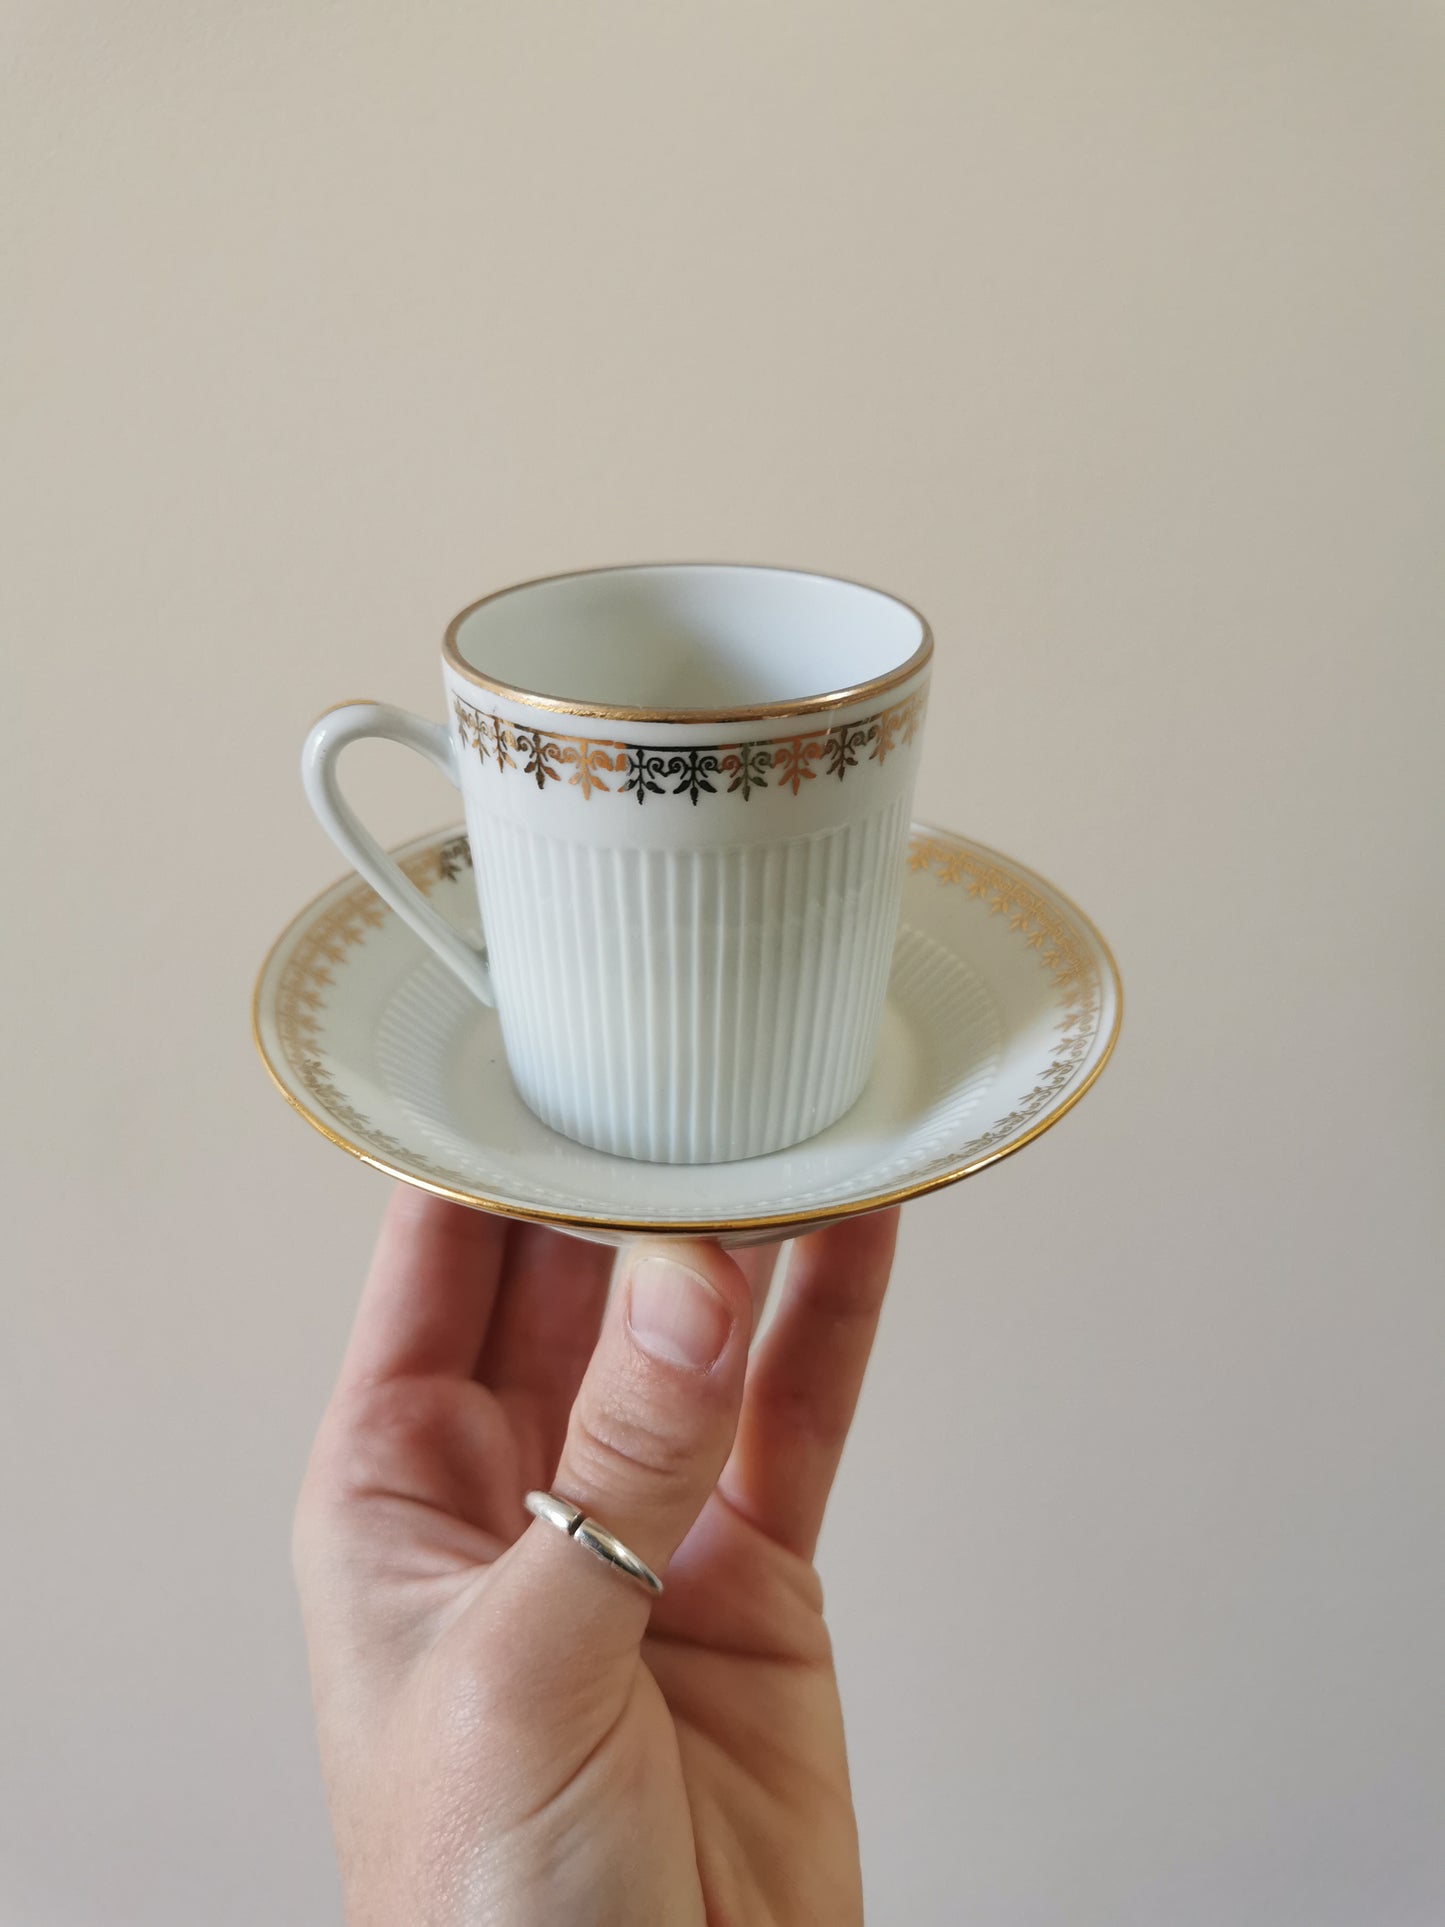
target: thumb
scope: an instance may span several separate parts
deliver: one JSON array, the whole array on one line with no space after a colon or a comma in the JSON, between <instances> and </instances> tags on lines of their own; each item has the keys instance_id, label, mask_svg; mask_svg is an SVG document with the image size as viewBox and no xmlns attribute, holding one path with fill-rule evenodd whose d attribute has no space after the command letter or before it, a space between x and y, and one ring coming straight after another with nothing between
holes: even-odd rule
<instances>
[{"instance_id":1,"label":"thumb","mask_svg":"<svg viewBox=\"0 0 1445 1927\"><path fill-rule=\"evenodd\" d=\"M751 1289L738 1265L714 1244L655 1241L628 1249L596 1349L575 1402L552 1491L609 1530L659 1574L694 1523L728 1460L740 1411L752 1319ZM580 1634L585 1621L634 1645L645 1624L651 1595L546 1521L537 1520L511 1555Z\"/></svg>"}]
</instances>

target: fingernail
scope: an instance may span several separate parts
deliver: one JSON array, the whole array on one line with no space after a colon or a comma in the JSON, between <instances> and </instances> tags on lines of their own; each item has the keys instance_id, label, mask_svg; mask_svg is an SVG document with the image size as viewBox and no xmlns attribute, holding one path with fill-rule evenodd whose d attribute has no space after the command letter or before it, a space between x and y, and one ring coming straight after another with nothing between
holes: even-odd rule
<instances>
[{"instance_id":1,"label":"fingernail","mask_svg":"<svg viewBox=\"0 0 1445 1927\"><path fill-rule=\"evenodd\" d=\"M639 1348L657 1360L696 1371L705 1371L717 1361L726 1345L733 1321L724 1301L699 1273L663 1257L644 1257L632 1269L629 1280L628 1323Z\"/></svg>"}]
</instances>

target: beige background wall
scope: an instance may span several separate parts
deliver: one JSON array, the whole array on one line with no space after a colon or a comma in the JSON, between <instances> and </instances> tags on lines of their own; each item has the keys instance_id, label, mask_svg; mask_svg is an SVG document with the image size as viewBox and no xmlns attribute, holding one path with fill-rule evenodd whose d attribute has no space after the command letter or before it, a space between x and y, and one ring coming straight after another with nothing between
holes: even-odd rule
<instances>
[{"instance_id":1,"label":"beige background wall","mask_svg":"<svg viewBox=\"0 0 1445 1927\"><path fill-rule=\"evenodd\" d=\"M305 724L333 698L365 692L437 712L436 638L454 608L506 580L586 562L705 554L804 563L896 586L934 618L941 651L921 812L1014 852L1082 899L1117 947L1128 989L1121 1054L1081 1111L1023 1156L909 1212L893 1304L825 1546L875 1922L904 1927L1436 1927L1443 1919L1440 1001L1443 20L1438 6L1302 0L482 5L13 4L3 32L5 867L4 1339L0 1359L0 1927L305 1927L338 1920L286 1559L289 1503L346 1328L385 1186L287 1115L250 1054L246 1004L269 937L339 863L304 811L294 765ZM440 780L380 747L355 755L357 796L394 838L448 816Z\"/></svg>"}]
</instances>

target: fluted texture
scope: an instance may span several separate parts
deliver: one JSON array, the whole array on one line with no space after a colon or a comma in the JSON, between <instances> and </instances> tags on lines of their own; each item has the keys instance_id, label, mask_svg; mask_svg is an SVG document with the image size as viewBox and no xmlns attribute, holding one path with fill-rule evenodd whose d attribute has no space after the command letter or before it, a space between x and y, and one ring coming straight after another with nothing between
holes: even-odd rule
<instances>
[{"instance_id":1,"label":"fluted texture","mask_svg":"<svg viewBox=\"0 0 1445 1927\"><path fill-rule=\"evenodd\" d=\"M383 1093L406 1121L402 1135L470 1188L532 1207L650 1220L657 1225L706 1213L724 1219L788 1210L811 1211L856 1199L860 1185L876 1192L956 1161L974 1136L969 1122L998 1077L1003 1030L1000 1008L977 972L954 950L904 923L899 928L873 1070L858 1103L839 1124L798 1151L730 1164L678 1168L696 1174L692 1183L647 1163L618 1161L575 1143L552 1138L544 1151L500 1061L501 1045L494 1019L443 963L421 949L387 1000L375 1026L375 1069Z\"/></svg>"},{"instance_id":2,"label":"fluted texture","mask_svg":"<svg viewBox=\"0 0 1445 1927\"><path fill-rule=\"evenodd\" d=\"M555 840L494 819L475 841L481 899L509 1067L526 1103L553 1128L599 1149L656 1162L700 1163L756 1156L801 1141L828 1126L856 1099L868 1076L892 955L908 815L904 798L871 817L816 836L769 844L700 851L595 849Z\"/></svg>"}]
</instances>

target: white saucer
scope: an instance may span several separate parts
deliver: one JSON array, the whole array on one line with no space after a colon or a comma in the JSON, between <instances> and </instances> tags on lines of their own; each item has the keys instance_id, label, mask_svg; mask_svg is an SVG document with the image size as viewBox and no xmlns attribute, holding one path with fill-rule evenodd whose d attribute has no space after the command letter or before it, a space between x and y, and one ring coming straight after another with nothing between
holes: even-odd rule
<instances>
[{"instance_id":1,"label":"white saucer","mask_svg":"<svg viewBox=\"0 0 1445 1927\"><path fill-rule=\"evenodd\" d=\"M498 1022L354 875L340 881L304 910L275 943L256 985L253 1019L257 1046L282 1095L326 1137L382 1171L458 1201L615 1244L634 1232L692 1233L747 1244L904 1200L965 1177L1027 1145L1071 1108L1099 1076L1118 1036L1122 992L1112 955L1091 922L1043 878L953 833L915 824L907 858L901 924L874 1073L857 1106L823 1134L789 1150L738 1163L692 1166L634 1162L585 1148L549 1130L519 1100L507 1071ZM417 840L395 852L404 869L459 928L478 936L476 899L466 838L455 827Z\"/></svg>"}]
</instances>

